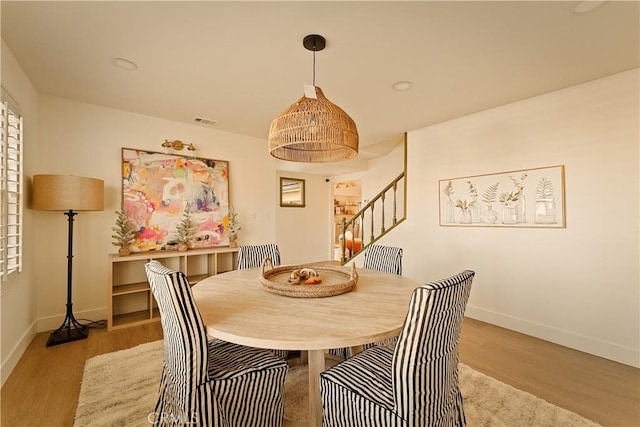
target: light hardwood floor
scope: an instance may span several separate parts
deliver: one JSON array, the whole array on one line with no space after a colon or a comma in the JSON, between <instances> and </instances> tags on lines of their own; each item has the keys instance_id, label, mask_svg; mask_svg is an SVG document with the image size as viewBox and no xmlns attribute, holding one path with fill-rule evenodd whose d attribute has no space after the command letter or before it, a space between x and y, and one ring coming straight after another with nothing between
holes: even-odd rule
<instances>
[{"instance_id":1,"label":"light hardwood floor","mask_svg":"<svg viewBox=\"0 0 640 427\"><path fill-rule=\"evenodd\" d=\"M497 379L534 394L550 402L578 413L605 426L640 427L640 370L563 347L471 319L465 319L459 349L462 362ZM160 323L147 325L109 332L93 329L88 339L47 348L45 344L49 333L38 333L1 390L0 407L0 424L5 427L14 426L72 426L85 361L93 356L123 349L162 338Z\"/></svg>"}]
</instances>

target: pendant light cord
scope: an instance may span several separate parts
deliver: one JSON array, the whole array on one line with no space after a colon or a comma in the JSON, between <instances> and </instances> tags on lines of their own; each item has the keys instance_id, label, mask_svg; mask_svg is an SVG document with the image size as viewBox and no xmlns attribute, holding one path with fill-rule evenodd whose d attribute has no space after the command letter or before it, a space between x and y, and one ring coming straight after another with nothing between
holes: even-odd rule
<instances>
[{"instance_id":1,"label":"pendant light cord","mask_svg":"<svg viewBox=\"0 0 640 427\"><path fill-rule=\"evenodd\" d=\"M315 86L315 75L316 67L315 48L313 51L313 86Z\"/></svg>"}]
</instances>

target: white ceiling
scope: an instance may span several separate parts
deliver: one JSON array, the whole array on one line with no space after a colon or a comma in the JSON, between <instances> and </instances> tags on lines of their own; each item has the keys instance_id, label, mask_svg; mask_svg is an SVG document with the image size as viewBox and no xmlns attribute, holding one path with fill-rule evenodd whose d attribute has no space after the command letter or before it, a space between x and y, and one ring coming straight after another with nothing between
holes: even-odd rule
<instances>
[{"instance_id":1,"label":"white ceiling","mask_svg":"<svg viewBox=\"0 0 640 427\"><path fill-rule=\"evenodd\" d=\"M312 53L302 47L303 36L316 32L327 38L327 48L316 54L316 84L356 121L360 135L361 159L331 170L341 174L360 167L367 158L385 154L405 132L638 67L639 63L639 3L635 1L611 1L590 14L575 14L576 1L362 2L271 2L157 1L117 2L113 1L21 2L1 1L1 35L37 89L43 93L191 124L196 116L219 121L213 128L264 139L265 149L270 123L281 111L303 95L302 86L312 81ZM328 171L329 165L300 165L281 161L280 168L307 172ZM134 72L112 66L112 59L119 57L133 61L140 67ZM396 92L390 86L401 79L415 83L410 91Z\"/></svg>"}]
</instances>

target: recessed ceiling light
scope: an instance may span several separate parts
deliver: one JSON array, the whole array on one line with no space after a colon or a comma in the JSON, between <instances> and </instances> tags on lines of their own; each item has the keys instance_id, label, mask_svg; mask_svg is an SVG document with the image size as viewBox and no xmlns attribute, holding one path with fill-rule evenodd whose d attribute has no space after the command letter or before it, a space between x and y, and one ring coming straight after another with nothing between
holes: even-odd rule
<instances>
[{"instance_id":1,"label":"recessed ceiling light","mask_svg":"<svg viewBox=\"0 0 640 427\"><path fill-rule=\"evenodd\" d=\"M397 81L399 82L395 82L392 86L393 89L397 91L405 91L410 89L413 87L413 83L409 81Z\"/></svg>"},{"instance_id":2,"label":"recessed ceiling light","mask_svg":"<svg viewBox=\"0 0 640 427\"><path fill-rule=\"evenodd\" d=\"M595 11L601 8L606 5L610 1L606 0L602 1L592 0L586 0L588 1L583 1L578 4L574 9L574 13L581 15L587 14Z\"/></svg>"},{"instance_id":3,"label":"recessed ceiling light","mask_svg":"<svg viewBox=\"0 0 640 427\"><path fill-rule=\"evenodd\" d=\"M133 62L127 59L123 58L113 58L111 61L113 65L122 69L129 71L134 71L138 69L138 65Z\"/></svg>"}]
</instances>

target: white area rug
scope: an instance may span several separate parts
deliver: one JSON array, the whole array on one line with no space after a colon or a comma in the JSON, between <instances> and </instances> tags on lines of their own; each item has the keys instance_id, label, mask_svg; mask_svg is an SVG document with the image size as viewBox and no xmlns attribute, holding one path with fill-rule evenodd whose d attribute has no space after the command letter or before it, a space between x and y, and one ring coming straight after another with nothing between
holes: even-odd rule
<instances>
[{"instance_id":1,"label":"white area rug","mask_svg":"<svg viewBox=\"0 0 640 427\"><path fill-rule=\"evenodd\" d=\"M75 427L104 426L149 426L147 418L154 408L162 367L162 341L156 341L125 350L94 357L86 362L75 420ZM460 385L464 400L464 408L469 426L516 427L592 427L600 425L571 412L551 404L533 395L514 388L476 371L460 363ZM306 366L295 366L288 370L284 393L286 426L305 425L308 408L307 397L308 383Z\"/></svg>"}]
</instances>

